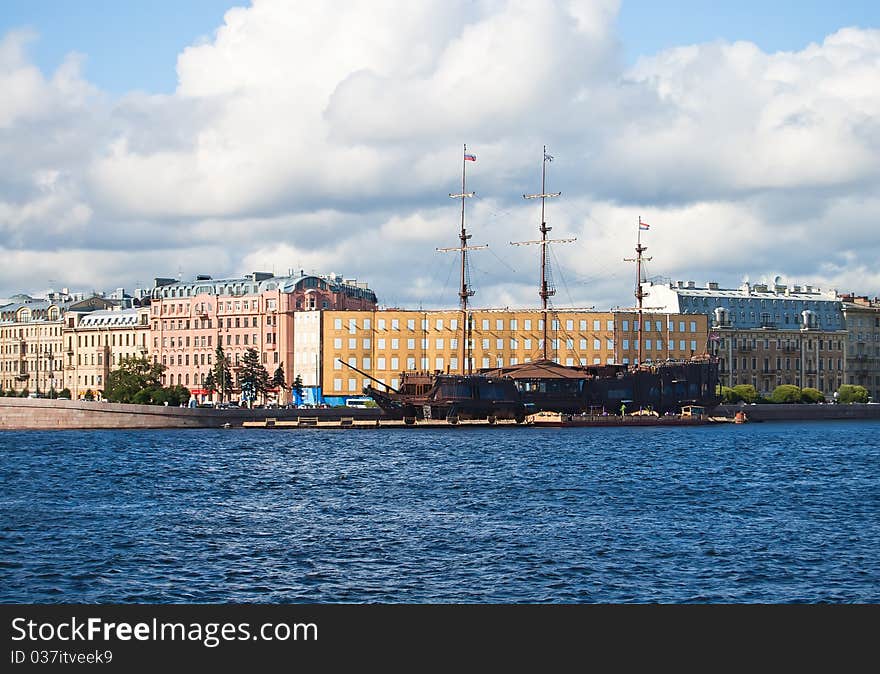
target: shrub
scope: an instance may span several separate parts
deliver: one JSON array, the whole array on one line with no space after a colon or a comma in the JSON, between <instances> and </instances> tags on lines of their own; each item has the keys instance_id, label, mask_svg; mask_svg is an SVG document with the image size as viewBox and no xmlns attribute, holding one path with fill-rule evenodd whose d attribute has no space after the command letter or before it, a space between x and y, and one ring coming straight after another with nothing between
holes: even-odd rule
<instances>
[{"instance_id":1,"label":"shrub","mask_svg":"<svg viewBox=\"0 0 880 674\"><path fill-rule=\"evenodd\" d=\"M720 395L724 404L735 404L741 400L740 396L731 388L724 386L720 386Z\"/></svg>"},{"instance_id":2,"label":"shrub","mask_svg":"<svg viewBox=\"0 0 880 674\"><path fill-rule=\"evenodd\" d=\"M754 403L758 397L758 394L754 386L747 384L742 384L740 385L734 386L732 390L744 401L747 403Z\"/></svg>"},{"instance_id":3,"label":"shrub","mask_svg":"<svg viewBox=\"0 0 880 674\"><path fill-rule=\"evenodd\" d=\"M822 392L814 388L808 388L810 387L802 389L802 402L815 404L816 403L825 401L825 397Z\"/></svg>"},{"instance_id":4,"label":"shrub","mask_svg":"<svg viewBox=\"0 0 880 674\"><path fill-rule=\"evenodd\" d=\"M65 387L59 392L58 397L61 398L71 399L71 392L69 388Z\"/></svg>"},{"instance_id":5,"label":"shrub","mask_svg":"<svg viewBox=\"0 0 880 674\"><path fill-rule=\"evenodd\" d=\"M83 396L83 400L88 401L93 401L95 400L95 396L92 390L91 389L87 389L84 394Z\"/></svg>"},{"instance_id":6,"label":"shrub","mask_svg":"<svg viewBox=\"0 0 880 674\"><path fill-rule=\"evenodd\" d=\"M773 403L799 403L802 399L802 392L800 388L794 385L779 385L774 390L770 396L769 400Z\"/></svg>"},{"instance_id":7,"label":"shrub","mask_svg":"<svg viewBox=\"0 0 880 674\"><path fill-rule=\"evenodd\" d=\"M839 388L837 398L839 403L867 403L868 399L868 392L865 387L857 385L850 385L844 384Z\"/></svg>"}]
</instances>

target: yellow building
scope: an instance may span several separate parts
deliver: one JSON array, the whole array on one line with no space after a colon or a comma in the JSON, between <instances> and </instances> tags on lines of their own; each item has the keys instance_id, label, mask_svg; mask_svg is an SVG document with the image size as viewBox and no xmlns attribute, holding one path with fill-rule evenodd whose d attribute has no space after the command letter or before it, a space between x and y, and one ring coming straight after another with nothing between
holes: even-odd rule
<instances>
[{"instance_id":1,"label":"yellow building","mask_svg":"<svg viewBox=\"0 0 880 674\"><path fill-rule=\"evenodd\" d=\"M62 316L68 303L60 299L37 299L21 296L18 301L0 308L0 383L4 392L47 394L54 388L60 388L62 349Z\"/></svg>"},{"instance_id":2,"label":"yellow building","mask_svg":"<svg viewBox=\"0 0 880 674\"><path fill-rule=\"evenodd\" d=\"M463 361L462 312L457 310L409 311L395 309L370 311L322 311L321 340L321 382L325 398L358 396L370 380L342 364L353 366L395 389L403 371L461 372ZM601 312L574 309L547 312L547 357L567 366L615 363L635 363L638 359L638 315L626 312ZM541 310L482 309L470 311L470 350L472 370L509 366L540 359L544 356L544 320ZM706 353L707 317L694 315L647 315L642 333L644 362L677 359Z\"/></svg>"},{"instance_id":3,"label":"yellow building","mask_svg":"<svg viewBox=\"0 0 880 674\"><path fill-rule=\"evenodd\" d=\"M64 352L64 386L70 390L72 399L82 399L88 390L99 399L110 372L121 364L124 359L147 357L149 350L149 307L126 309L101 310L88 312L77 311L72 307L67 314L63 332Z\"/></svg>"}]
</instances>

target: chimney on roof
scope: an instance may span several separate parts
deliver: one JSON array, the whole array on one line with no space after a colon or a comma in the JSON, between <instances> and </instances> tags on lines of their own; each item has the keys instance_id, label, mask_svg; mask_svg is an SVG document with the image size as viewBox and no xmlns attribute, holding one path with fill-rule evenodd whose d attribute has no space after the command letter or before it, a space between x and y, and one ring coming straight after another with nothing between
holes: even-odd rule
<instances>
[{"instance_id":1,"label":"chimney on roof","mask_svg":"<svg viewBox=\"0 0 880 674\"><path fill-rule=\"evenodd\" d=\"M678 282L677 280L677 287L680 288L684 288L684 282L679 280Z\"/></svg>"},{"instance_id":2,"label":"chimney on roof","mask_svg":"<svg viewBox=\"0 0 880 674\"><path fill-rule=\"evenodd\" d=\"M804 292L808 293L812 293L813 291L813 289L811 285L805 285L804 288Z\"/></svg>"},{"instance_id":3,"label":"chimney on roof","mask_svg":"<svg viewBox=\"0 0 880 674\"><path fill-rule=\"evenodd\" d=\"M692 289L695 288L695 281L688 281L687 287Z\"/></svg>"},{"instance_id":4,"label":"chimney on roof","mask_svg":"<svg viewBox=\"0 0 880 674\"><path fill-rule=\"evenodd\" d=\"M719 284L716 282L711 281L707 283L707 289L710 290L717 291L719 288Z\"/></svg>"}]
</instances>

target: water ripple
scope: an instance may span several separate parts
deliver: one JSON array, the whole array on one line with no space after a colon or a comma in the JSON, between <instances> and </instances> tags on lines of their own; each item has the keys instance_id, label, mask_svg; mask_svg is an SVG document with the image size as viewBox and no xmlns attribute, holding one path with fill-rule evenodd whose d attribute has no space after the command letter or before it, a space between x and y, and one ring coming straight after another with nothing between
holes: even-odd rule
<instances>
[{"instance_id":1,"label":"water ripple","mask_svg":"<svg viewBox=\"0 0 880 674\"><path fill-rule=\"evenodd\" d=\"M880 454L877 421L664 429L456 429L452 431L171 431L3 432L0 441L0 601L7 603L433 602L550 603L622 602L879 602L880 591Z\"/></svg>"}]
</instances>

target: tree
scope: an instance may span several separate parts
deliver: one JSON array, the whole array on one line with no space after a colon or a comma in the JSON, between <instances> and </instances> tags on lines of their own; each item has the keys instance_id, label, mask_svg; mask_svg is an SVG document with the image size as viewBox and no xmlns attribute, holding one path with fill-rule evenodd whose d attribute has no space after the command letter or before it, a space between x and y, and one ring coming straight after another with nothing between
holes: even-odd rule
<instances>
[{"instance_id":1,"label":"tree","mask_svg":"<svg viewBox=\"0 0 880 674\"><path fill-rule=\"evenodd\" d=\"M71 392L69 388L65 387L59 392L58 397L61 398L65 398L69 400L71 399Z\"/></svg>"},{"instance_id":2,"label":"tree","mask_svg":"<svg viewBox=\"0 0 880 674\"><path fill-rule=\"evenodd\" d=\"M747 403L754 403L758 397L758 394L754 386L747 384L742 384L740 385L734 386L732 390L744 401Z\"/></svg>"},{"instance_id":3,"label":"tree","mask_svg":"<svg viewBox=\"0 0 880 674\"><path fill-rule=\"evenodd\" d=\"M29 389L26 387L20 392L19 397L25 398L29 396Z\"/></svg>"},{"instance_id":4,"label":"tree","mask_svg":"<svg viewBox=\"0 0 880 674\"><path fill-rule=\"evenodd\" d=\"M93 401L95 400L95 396L91 389L87 389L82 398L86 401Z\"/></svg>"},{"instance_id":5,"label":"tree","mask_svg":"<svg viewBox=\"0 0 880 674\"><path fill-rule=\"evenodd\" d=\"M785 385L783 384L776 387L770 396L769 400L774 403L797 403L801 402L802 396L802 392L799 387L792 385Z\"/></svg>"},{"instance_id":6,"label":"tree","mask_svg":"<svg viewBox=\"0 0 880 674\"><path fill-rule=\"evenodd\" d=\"M53 385L49 390L48 394L48 398L52 399L56 399L58 397L58 393L54 387Z\"/></svg>"},{"instance_id":7,"label":"tree","mask_svg":"<svg viewBox=\"0 0 880 674\"><path fill-rule=\"evenodd\" d=\"M820 391L814 388L803 388L801 392L802 395L801 402L814 404L820 402L825 402L825 395Z\"/></svg>"},{"instance_id":8,"label":"tree","mask_svg":"<svg viewBox=\"0 0 880 674\"><path fill-rule=\"evenodd\" d=\"M110 401L126 403L141 402L151 399L154 392L162 388L161 378L166 366L156 363L152 363L145 357L138 358L130 357L123 360L119 367L108 375L103 397ZM144 391L148 393L140 393Z\"/></svg>"},{"instance_id":9,"label":"tree","mask_svg":"<svg viewBox=\"0 0 880 674\"><path fill-rule=\"evenodd\" d=\"M203 385L208 394L211 395L217 390L215 376L212 368L208 373L205 378L204 385Z\"/></svg>"},{"instance_id":10,"label":"tree","mask_svg":"<svg viewBox=\"0 0 880 674\"><path fill-rule=\"evenodd\" d=\"M221 344L218 343L215 352L215 363L212 371L215 384L220 393L220 402L225 401L227 393L231 392L233 387L232 380L232 376L229 359L225 354Z\"/></svg>"},{"instance_id":11,"label":"tree","mask_svg":"<svg viewBox=\"0 0 880 674\"><path fill-rule=\"evenodd\" d=\"M867 403L869 395L867 390L864 386L844 384L838 390L838 402L846 404L851 403Z\"/></svg>"},{"instance_id":12,"label":"tree","mask_svg":"<svg viewBox=\"0 0 880 674\"><path fill-rule=\"evenodd\" d=\"M720 395L724 404L735 404L741 400L740 396L731 388L724 386L720 386Z\"/></svg>"},{"instance_id":13,"label":"tree","mask_svg":"<svg viewBox=\"0 0 880 674\"><path fill-rule=\"evenodd\" d=\"M266 369L260 361L259 354L255 348L251 347L245 351L238 374L238 385L242 392L244 398L251 402L255 400L258 394L264 396L269 386L269 375Z\"/></svg>"},{"instance_id":14,"label":"tree","mask_svg":"<svg viewBox=\"0 0 880 674\"><path fill-rule=\"evenodd\" d=\"M178 406L187 404L191 396L189 389L182 385L174 385L174 386L162 388L154 392L151 402L157 405L163 405L166 403L170 406Z\"/></svg>"},{"instance_id":15,"label":"tree","mask_svg":"<svg viewBox=\"0 0 880 674\"><path fill-rule=\"evenodd\" d=\"M275 371L273 375L271 383L273 387L277 387L284 388L286 384L285 379L283 367L283 363L281 363Z\"/></svg>"},{"instance_id":16,"label":"tree","mask_svg":"<svg viewBox=\"0 0 880 674\"><path fill-rule=\"evenodd\" d=\"M297 374L292 385L292 389L295 395L301 400L303 396L304 388L302 379L301 375Z\"/></svg>"}]
</instances>

